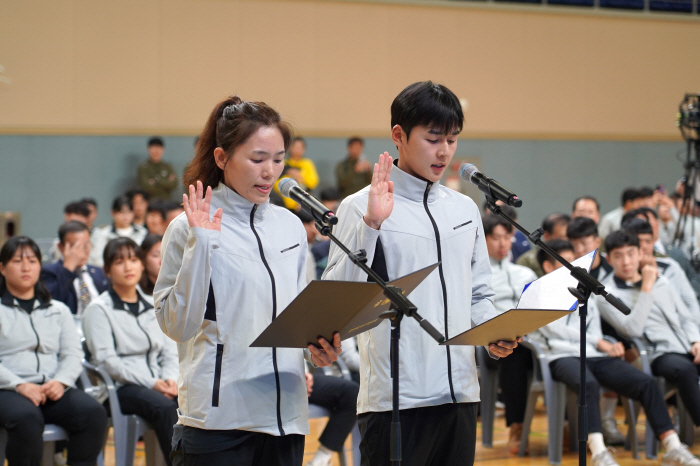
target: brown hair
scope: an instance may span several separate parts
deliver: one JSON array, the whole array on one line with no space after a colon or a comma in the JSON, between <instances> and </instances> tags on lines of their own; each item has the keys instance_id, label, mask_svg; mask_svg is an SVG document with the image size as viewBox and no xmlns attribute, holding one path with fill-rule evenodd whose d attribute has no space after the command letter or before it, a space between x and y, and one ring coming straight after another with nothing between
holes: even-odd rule
<instances>
[{"instance_id":1,"label":"brown hair","mask_svg":"<svg viewBox=\"0 0 700 466\"><path fill-rule=\"evenodd\" d=\"M291 126L281 118L279 113L263 102L253 102L243 101L237 96L231 96L216 105L208 119L196 144L195 155L184 174L183 181L186 186L193 185L198 181L202 182L205 189L208 185L215 189L224 179L224 174L222 169L217 166L213 150L220 146L230 158L237 147L243 144L261 127L277 127L283 136L285 152L289 147L292 135Z\"/></svg>"}]
</instances>

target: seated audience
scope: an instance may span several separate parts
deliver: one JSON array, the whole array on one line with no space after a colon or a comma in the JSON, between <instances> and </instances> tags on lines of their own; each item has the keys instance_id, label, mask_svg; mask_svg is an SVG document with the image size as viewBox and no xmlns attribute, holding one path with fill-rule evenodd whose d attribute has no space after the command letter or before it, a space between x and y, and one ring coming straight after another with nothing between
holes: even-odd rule
<instances>
[{"instance_id":1,"label":"seated audience","mask_svg":"<svg viewBox=\"0 0 700 466\"><path fill-rule=\"evenodd\" d=\"M509 250L508 260L515 263L523 254L531 250L532 246L528 238L523 233L516 229L515 228L512 237L512 243L510 251ZM515 221L517 221L517 210L510 206L505 205L502 201L498 200L496 202L501 209L503 213ZM488 203L486 200L483 205L483 215L491 214L491 211L488 207Z\"/></svg>"},{"instance_id":2,"label":"seated audience","mask_svg":"<svg viewBox=\"0 0 700 466\"><path fill-rule=\"evenodd\" d=\"M654 252L654 244L653 231L651 225L646 220L638 218L632 218L622 223L622 228L628 232L636 235L639 241L640 257L640 266L642 267L648 263L655 262L660 275L666 278L687 308L696 323L700 325L700 306L698 303L696 295L687 277L678 263L674 260L668 257L655 257Z\"/></svg>"},{"instance_id":3,"label":"seated audience","mask_svg":"<svg viewBox=\"0 0 700 466\"><path fill-rule=\"evenodd\" d=\"M599 407L600 386L605 386L624 396L640 402L644 408L648 420L655 434L667 449L661 460L662 465L687 465L700 466L700 462L680 441L667 410L663 396L654 378L640 371L620 358L625 354L622 343L608 341L603 336L600 325L600 315L594 302L589 300L586 318L587 323L586 340L586 395L588 430L588 447L592 453L591 466L617 466L616 462L604 442ZM565 384L577 393L580 386L580 333L579 310L557 320L534 332L530 336L548 356L552 378ZM555 240L546 244L569 262L575 259L573 247L567 240ZM562 266L542 249L537 255L546 274ZM615 254L615 248L608 248L611 254Z\"/></svg>"},{"instance_id":4,"label":"seated audience","mask_svg":"<svg viewBox=\"0 0 700 466\"><path fill-rule=\"evenodd\" d=\"M67 462L72 466L94 466L104 443L107 426L107 415L102 406L90 396L74 386L82 371L82 353L79 337L69 309L61 302L53 300L39 279L41 267L41 253L35 242L25 236L17 236L8 240L0 250L0 371L0 426L8 432L6 455L9 466L39 466L42 460L44 424L52 423L61 426L69 433Z\"/></svg>"},{"instance_id":5,"label":"seated audience","mask_svg":"<svg viewBox=\"0 0 700 466\"><path fill-rule=\"evenodd\" d=\"M87 307L83 317L82 324L90 359L95 364L103 367L115 382L122 413L139 415L153 426L167 464L171 465L170 456L174 425L177 421L177 379L179 375L177 349L175 343L163 334L156 320L152 298L140 292L137 286L145 269L139 257L140 247L131 238L117 238L108 242L104 250L104 269L111 282L111 289L102 294Z\"/></svg>"},{"instance_id":6,"label":"seated audience","mask_svg":"<svg viewBox=\"0 0 700 466\"><path fill-rule=\"evenodd\" d=\"M145 224L149 234L163 235L167 226L167 216L166 205L163 201L157 200L149 202L147 210Z\"/></svg>"},{"instance_id":7,"label":"seated audience","mask_svg":"<svg viewBox=\"0 0 700 466\"><path fill-rule=\"evenodd\" d=\"M310 248L312 254L316 265L316 278L320 279L327 265L330 245L331 241L330 239L319 234L317 240ZM320 192L320 200L325 207L334 212L336 211L340 201L340 193L334 188L326 188Z\"/></svg>"},{"instance_id":8,"label":"seated audience","mask_svg":"<svg viewBox=\"0 0 700 466\"><path fill-rule=\"evenodd\" d=\"M700 356L700 333L687 308L666 278L659 276L656 263L650 260L640 270L641 254L637 235L623 231L617 231L605 238L609 261L614 269L614 275L604 283L608 291L630 307L631 313L626 316L597 296L596 303L603 317L615 327L618 332L631 338L640 338L645 345L651 361L651 368L654 375L663 377L676 386L679 394L695 425L700 425L700 390L698 383Z\"/></svg>"},{"instance_id":9,"label":"seated audience","mask_svg":"<svg viewBox=\"0 0 700 466\"><path fill-rule=\"evenodd\" d=\"M103 266L103 252L107 242L113 239L121 237L128 237L138 244L142 242L147 233L145 228L139 227L133 224L134 215L131 203L126 196L121 196L116 198L113 202L111 213L113 220L112 225L99 228L94 230L92 236L92 250L88 262L97 266Z\"/></svg>"},{"instance_id":10,"label":"seated audience","mask_svg":"<svg viewBox=\"0 0 700 466\"><path fill-rule=\"evenodd\" d=\"M134 189L126 192L125 195L130 201L132 205L134 215L133 224L139 227L145 228L146 216L150 198L147 192L141 189Z\"/></svg>"},{"instance_id":11,"label":"seated audience","mask_svg":"<svg viewBox=\"0 0 700 466\"><path fill-rule=\"evenodd\" d=\"M160 270L161 262L161 249L162 235L149 234L141 244L139 256L144 266L144 272L139 283L142 292L152 297L154 287Z\"/></svg>"},{"instance_id":12,"label":"seated audience","mask_svg":"<svg viewBox=\"0 0 700 466\"><path fill-rule=\"evenodd\" d=\"M621 206L614 209L603 216L598 224L599 236L604 240L608 234L619 229L621 224L621 220L624 214L629 211L637 208L637 200L640 196L639 190L635 188L627 188L622 192L621 199Z\"/></svg>"},{"instance_id":13,"label":"seated audience","mask_svg":"<svg viewBox=\"0 0 700 466\"><path fill-rule=\"evenodd\" d=\"M89 226L89 219L91 212L88 204L82 201L72 201L65 205L64 210L64 222L77 221ZM53 242L49 250L48 256L51 261L56 261L62 258L61 253L58 247L59 241L57 237Z\"/></svg>"},{"instance_id":14,"label":"seated audience","mask_svg":"<svg viewBox=\"0 0 700 466\"><path fill-rule=\"evenodd\" d=\"M560 213L553 213L544 218L541 229L545 232L542 236L542 240L547 242L553 239L566 239L566 235L567 227L571 219L568 215ZM516 262L516 264L528 267L534 271L538 278L545 274L537 260L537 253L540 248L533 248L521 256Z\"/></svg>"},{"instance_id":15,"label":"seated audience","mask_svg":"<svg viewBox=\"0 0 700 466\"><path fill-rule=\"evenodd\" d=\"M90 211L90 213L87 219L87 224L91 233L94 228L94 223L98 216L98 206L97 201L93 198L87 197L80 200L80 202L84 203Z\"/></svg>"},{"instance_id":16,"label":"seated audience","mask_svg":"<svg viewBox=\"0 0 700 466\"><path fill-rule=\"evenodd\" d=\"M537 279L532 269L509 262L508 256L511 249L514 227L504 219L494 214L488 214L483 217L484 232L492 273L491 284L494 294L493 302L498 314L515 308L526 285ZM486 364L499 369L499 382L503 401L505 405L506 424L509 428L508 448L511 454L517 454L519 450L528 393L528 372L532 370L532 352L523 346L517 346L509 357L496 360L488 359Z\"/></svg>"},{"instance_id":17,"label":"seated audience","mask_svg":"<svg viewBox=\"0 0 700 466\"><path fill-rule=\"evenodd\" d=\"M81 316L88 304L102 293L108 289L109 283L102 269L88 264L91 248L91 242L88 227L83 223L76 221L70 221L59 227L59 250L63 256L62 260L43 266L41 272L41 278L48 290L55 299L64 303L74 315Z\"/></svg>"},{"instance_id":18,"label":"seated audience","mask_svg":"<svg viewBox=\"0 0 700 466\"><path fill-rule=\"evenodd\" d=\"M182 204L174 201L165 202L164 207L166 214L166 228L175 218L184 213L184 209L182 206Z\"/></svg>"},{"instance_id":19,"label":"seated audience","mask_svg":"<svg viewBox=\"0 0 700 466\"><path fill-rule=\"evenodd\" d=\"M578 198L573 202L571 218L580 217L586 217L593 220L597 225L600 220L600 206L596 198L586 195Z\"/></svg>"},{"instance_id":20,"label":"seated audience","mask_svg":"<svg viewBox=\"0 0 700 466\"><path fill-rule=\"evenodd\" d=\"M285 168L280 178L293 178L299 185L303 189L309 191L315 189L319 183L319 176L312 160L305 157L306 143L304 139L300 137L296 137L292 141L289 148L287 157L284 160ZM296 210L300 207L296 202L289 198L283 198L284 205L287 209ZM276 192L279 192L278 186L279 180L275 184L274 188Z\"/></svg>"}]
</instances>

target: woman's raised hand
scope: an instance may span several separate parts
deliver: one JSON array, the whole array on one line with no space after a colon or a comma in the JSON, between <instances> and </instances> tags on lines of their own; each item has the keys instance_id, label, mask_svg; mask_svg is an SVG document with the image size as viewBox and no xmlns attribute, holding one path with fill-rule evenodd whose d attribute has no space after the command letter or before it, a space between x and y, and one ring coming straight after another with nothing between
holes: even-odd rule
<instances>
[{"instance_id":1,"label":"woman's raised hand","mask_svg":"<svg viewBox=\"0 0 700 466\"><path fill-rule=\"evenodd\" d=\"M212 188L209 186L206 191L206 195L204 195L202 182L197 181L196 191L193 185L189 185L189 199L187 194L183 194L183 206L190 227L199 227L211 230L221 231L221 222L223 212L221 208L217 209L210 221L210 205L212 194Z\"/></svg>"},{"instance_id":2,"label":"woman's raised hand","mask_svg":"<svg viewBox=\"0 0 700 466\"><path fill-rule=\"evenodd\" d=\"M393 197L393 192L394 188L393 183L390 179L393 159L386 151L380 157L378 163L375 164L368 198L368 205L364 220L367 225L374 229L379 229L384 220L389 217L392 211L394 202Z\"/></svg>"}]
</instances>

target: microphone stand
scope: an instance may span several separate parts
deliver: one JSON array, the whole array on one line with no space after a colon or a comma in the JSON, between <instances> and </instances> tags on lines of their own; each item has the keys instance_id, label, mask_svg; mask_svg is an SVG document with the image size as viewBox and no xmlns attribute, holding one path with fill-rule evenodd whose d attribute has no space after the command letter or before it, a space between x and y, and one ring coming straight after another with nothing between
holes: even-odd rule
<instances>
[{"instance_id":1,"label":"microphone stand","mask_svg":"<svg viewBox=\"0 0 700 466\"><path fill-rule=\"evenodd\" d=\"M398 287L388 284L373 270L367 266L366 251L362 249L354 253L349 250L342 242L331 233L331 227L316 216L315 226L322 235L330 238L348 257L356 265L384 290L384 294L391 302L391 309L380 314L380 318L391 319L391 348L390 353L392 385L392 419L390 437L390 459L393 465L401 465L401 430L399 418L399 352L400 326L402 318L406 316L416 319L421 327L434 339L439 343L445 342L445 338L432 324L419 315L416 306L404 296L403 291Z\"/></svg>"},{"instance_id":2,"label":"microphone stand","mask_svg":"<svg viewBox=\"0 0 700 466\"><path fill-rule=\"evenodd\" d=\"M582 267L575 267L546 244L541 238L544 232L540 227L531 233L505 214L492 197L487 194L486 198L488 207L493 213L498 215L527 236L530 241L545 251L570 271L572 276L579 282L577 287L568 287L569 292L577 298L580 317L580 380L578 398L578 431L579 453L579 466L586 466L587 439L588 435L587 428L586 381L586 331L587 301L592 293L603 296L609 303L626 315L630 313L629 308L615 297L607 292L602 284Z\"/></svg>"}]
</instances>

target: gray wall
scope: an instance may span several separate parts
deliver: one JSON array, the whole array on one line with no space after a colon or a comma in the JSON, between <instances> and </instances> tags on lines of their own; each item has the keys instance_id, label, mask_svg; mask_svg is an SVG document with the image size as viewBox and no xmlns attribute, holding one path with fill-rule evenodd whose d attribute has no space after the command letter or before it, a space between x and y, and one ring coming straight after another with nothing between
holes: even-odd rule
<instances>
[{"instance_id":1,"label":"gray wall","mask_svg":"<svg viewBox=\"0 0 700 466\"><path fill-rule=\"evenodd\" d=\"M601 201L603 213L619 205L620 193L625 187L664 184L670 189L683 174L682 166L677 157L685 157L685 145L679 138L679 142L642 142L461 140L455 158L480 158L479 169L516 193L525 201L519 213L521 223L530 230L537 227L544 216L553 211L569 212L573 198L591 193ZM110 223L109 208L113 198L134 184L136 165L146 158L146 136L0 136L0 211L19 211L22 216L22 233L37 238L55 237L57 228L62 221L62 207L69 201L88 196L96 198L99 204L99 224ZM337 138L309 138L307 154L316 164L324 186L334 184L333 166L344 157L345 140ZM166 146L165 159L174 165L179 174L192 155L194 137L165 137ZM396 150L388 139L367 139L365 152L371 161L385 149L396 157Z\"/></svg>"}]
</instances>

